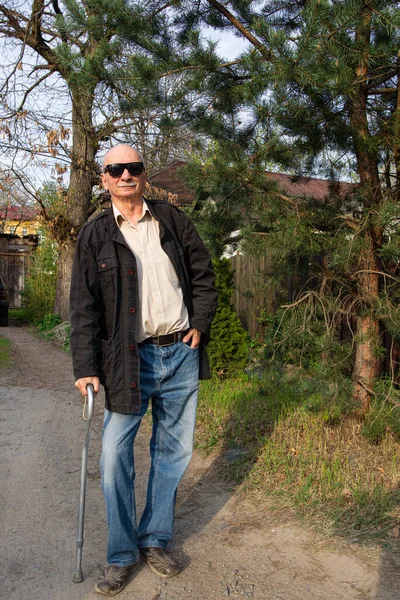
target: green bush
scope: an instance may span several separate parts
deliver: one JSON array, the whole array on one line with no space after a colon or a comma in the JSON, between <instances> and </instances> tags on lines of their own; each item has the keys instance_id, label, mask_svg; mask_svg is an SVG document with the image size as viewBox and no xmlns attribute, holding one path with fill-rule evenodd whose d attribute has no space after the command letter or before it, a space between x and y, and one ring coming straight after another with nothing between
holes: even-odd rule
<instances>
[{"instance_id":1,"label":"green bush","mask_svg":"<svg viewBox=\"0 0 400 600\"><path fill-rule=\"evenodd\" d=\"M62 321L59 315L54 313L51 313L44 315L42 319L39 320L37 324L39 329L39 331L46 332L50 331L53 329L62 322Z\"/></svg>"},{"instance_id":2,"label":"green bush","mask_svg":"<svg viewBox=\"0 0 400 600\"><path fill-rule=\"evenodd\" d=\"M213 265L216 276L216 285L219 294L218 301L218 306L211 330L211 339L208 350L212 373L221 376L230 375L235 372L242 370L247 365L249 355L247 341L247 333L243 328L235 311L231 303L231 299L234 290L233 285L233 273L228 259L213 260Z\"/></svg>"},{"instance_id":3,"label":"green bush","mask_svg":"<svg viewBox=\"0 0 400 600\"><path fill-rule=\"evenodd\" d=\"M57 264L58 252L54 241L45 239L36 249L31 258L22 294L22 309L29 321L36 323L46 315L52 314L53 309L56 289L57 275Z\"/></svg>"}]
</instances>

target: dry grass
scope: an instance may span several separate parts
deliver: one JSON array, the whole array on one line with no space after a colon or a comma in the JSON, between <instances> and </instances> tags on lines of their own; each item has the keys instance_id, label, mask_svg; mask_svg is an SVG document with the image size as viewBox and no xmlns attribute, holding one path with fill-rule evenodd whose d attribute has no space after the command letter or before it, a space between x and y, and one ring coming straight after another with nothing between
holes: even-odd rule
<instances>
[{"instance_id":1,"label":"dry grass","mask_svg":"<svg viewBox=\"0 0 400 600\"><path fill-rule=\"evenodd\" d=\"M306 387L296 387L288 383L270 381L261 383L242 378L223 382L211 382L202 387L197 438L198 445L209 451L219 451L221 458L220 463L222 471L234 481L259 495L272 497L278 505L293 508L319 526L336 531L353 539L397 543L400 523L400 475L398 469L399 442L388 430L379 444L371 444L362 434L362 423L350 417L327 419L326 410L315 410L315 404L310 405L310 390ZM235 455L233 447L240 451Z\"/></svg>"}]
</instances>

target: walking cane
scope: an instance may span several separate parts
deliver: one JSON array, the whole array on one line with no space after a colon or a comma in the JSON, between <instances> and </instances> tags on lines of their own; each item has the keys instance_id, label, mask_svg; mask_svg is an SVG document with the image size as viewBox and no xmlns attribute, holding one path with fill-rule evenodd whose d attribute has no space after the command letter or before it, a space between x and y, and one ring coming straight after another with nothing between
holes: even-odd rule
<instances>
[{"instance_id":1,"label":"walking cane","mask_svg":"<svg viewBox=\"0 0 400 600\"><path fill-rule=\"evenodd\" d=\"M73 580L75 583L79 583L83 581L82 564L82 551L83 543L85 502L86 490L87 464L90 435L91 426L94 408L94 389L92 384L88 384L87 388L88 396L87 395L88 400L85 437L82 450L82 461L81 468L80 491L79 510L78 523L78 528L76 544L76 568L73 575Z\"/></svg>"}]
</instances>

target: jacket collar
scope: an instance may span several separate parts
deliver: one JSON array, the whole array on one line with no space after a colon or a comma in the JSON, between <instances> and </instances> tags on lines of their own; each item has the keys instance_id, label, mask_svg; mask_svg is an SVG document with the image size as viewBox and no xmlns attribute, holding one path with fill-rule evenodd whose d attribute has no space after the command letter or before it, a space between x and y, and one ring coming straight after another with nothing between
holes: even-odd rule
<instances>
[{"instance_id":1,"label":"jacket collar","mask_svg":"<svg viewBox=\"0 0 400 600\"><path fill-rule=\"evenodd\" d=\"M112 239L117 242L125 245L128 247L122 234L117 224L115 219L114 214L112 207L108 209L106 209L108 214L107 213L106 228L107 232ZM160 240L164 236L165 230L164 224L160 220L157 215L154 209L154 204L146 198L144 198L146 202L149 211L152 216L159 222L160 232Z\"/></svg>"}]
</instances>

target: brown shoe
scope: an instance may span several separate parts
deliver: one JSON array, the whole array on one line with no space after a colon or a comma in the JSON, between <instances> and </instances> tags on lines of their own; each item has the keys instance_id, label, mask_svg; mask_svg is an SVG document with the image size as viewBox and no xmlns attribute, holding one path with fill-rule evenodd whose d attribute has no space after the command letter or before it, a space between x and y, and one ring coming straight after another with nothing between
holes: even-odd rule
<instances>
[{"instance_id":1,"label":"brown shoe","mask_svg":"<svg viewBox=\"0 0 400 600\"><path fill-rule=\"evenodd\" d=\"M138 565L140 560L133 564L122 567L115 565L109 565L104 568L104 574L100 576L95 586L95 591L100 594L107 596L113 596L118 594L126 587L128 578Z\"/></svg>"},{"instance_id":2,"label":"brown shoe","mask_svg":"<svg viewBox=\"0 0 400 600\"><path fill-rule=\"evenodd\" d=\"M151 571L160 576L166 578L171 577L182 571L182 567L167 554L162 548L156 547L149 547L147 548L141 548L141 555L146 561Z\"/></svg>"}]
</instances>

